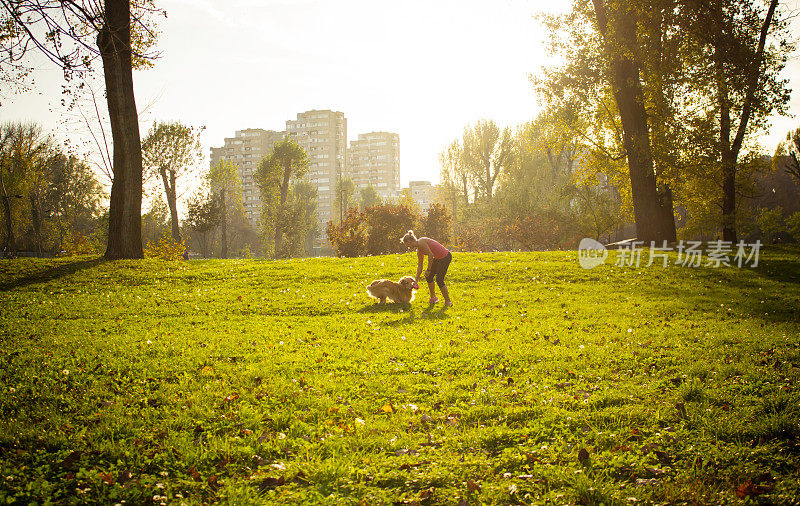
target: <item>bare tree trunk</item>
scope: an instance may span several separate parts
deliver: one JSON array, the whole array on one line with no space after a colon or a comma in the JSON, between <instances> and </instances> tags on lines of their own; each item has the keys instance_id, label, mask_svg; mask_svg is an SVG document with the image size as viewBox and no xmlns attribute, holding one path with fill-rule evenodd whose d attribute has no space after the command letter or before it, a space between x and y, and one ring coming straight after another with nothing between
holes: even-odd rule
<instances>
[{"instance_id":1,"label":"bare tree trunk","mask_svg":"<svg viewBox=\"0 0 800 506\"><path fill-rule=\"evenodd\" d=\"M5 187L3 185L3 194L2 196L5 219L6 237L3 246L3 257L13 257L15 245L11 215L11 210L8 196L5 191Z\"/></svg>"},{"instance_id":2,"label":"bare tree trunk","mask_svg":"<svg viewBox=\"0 0 800 506\"><path fill-rule=\"evenodd\" d=\"M636 20L635 12L614 12L613 40L606 39L609 28L609 18L603 0L593 0L598 27L605 40L611 62L610 82L622 124L623 142L626 151L630 176L637 238L648 243L652 241L660 242L664 240L674 241L676 236L674 219L672 215L671 199L659 194L650 143L649 129L638 65L632 56L633 52L637 45Z\"/></svg>"},{"instance_id":3,"label":"bare tree trunk","mask_svg":"<svg viewBox=\"0 0 800 506\"><path fill-rule=\"evenodd\" d=\"M98 34L97 43L103 60L107 100L113 140L113 163L114 177L112 185L109 212L109 230L106 259L143 258L141 230L142 172L141 143L132 77L131 49L130 0L105 0L105 26Z\"/></svg>"},{"instance_id":4,"label":"bare tree trunk","mask_svg":"<svg viewBox=\"0 0 800 506\"><path fill-rule=\"evenodd\" d=\"M41 228L41 221L38 203L38 199L35 194L31 193L29 196L31 211L32 225L33 225L36 244L37 254L40 258L42 253Z\"/></svg>"},{"instance_id":5,"label":"bare tree trunk","mask_svg":"<svg viewBox=\"0 0 800 506\"><path fill-rule=\"evenodd\" d=\"M220 195L222 206L222 218L221 222L222 228L222 234L221 241L222 243L221 258L226 259L228 255L227 240L227 212L225 196L225 190L224 188L220 191Z\"/></svg>"},{"instance_id":6,"label":"bare tree trunk","mask_svg":"<svg viewBox=\"0 0 800 506\"><path fill-rule=\"evenodd\" d=\"M730 104L726 79L724 72L725 51L723 37L723 23L721 9L717 4L715 11L716 21L716 33L715 62L718 82L720 114L721 165L722 177L722 236L724 241L737 242L736 223L736 177L738 157L752 110L755 93L761 73L761 66L767 34L779 0L772 0L761 28L759 42L753 67L749 69L747 90L736 134L732 141L730 137L731 131Z\"/></svg>"},{"instance_id":7,"label":"bare tree trunk","mask_svg":"<svg viewBox=\"0 0 800 506\"><path fill-rule=\"evenodd\" d=\"M166 195L170 212L172 232L172 237L175 242L181 242L181 237L180 233L177 209L176 176L174 171L169 171L169 178L168 178L166 169L163 168L159 170L165 190Z\"/></svg>"},{"instance_id":8,"label":"bare tree trunk","mask_svg":"<svg viewBox=\"0 0 800 506\"><path fill-rule=\"evenodd\" d=\"M288 187L290 179L290 169L284 168L283 180L279 188L280 190L280 204L278 210L278 214L276 218L274 240L274 257L278 258L283 239L282 226L283 221L281 218L284 212L284 208L288 192ZM340 225L343 218L343 198L340 191ZM341 181L340 183L340 189L341 191Z\"/></svg>"}]
</instances>

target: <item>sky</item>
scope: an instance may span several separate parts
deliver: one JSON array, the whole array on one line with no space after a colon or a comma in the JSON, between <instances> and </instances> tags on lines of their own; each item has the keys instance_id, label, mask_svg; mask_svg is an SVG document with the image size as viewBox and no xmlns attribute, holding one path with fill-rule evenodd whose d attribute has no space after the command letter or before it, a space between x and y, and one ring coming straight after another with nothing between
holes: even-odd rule
<instances>
[{"instance_id":1,"label":"sky","mask_svg":"<svg viewBox=\"0 0 800 506\"><path fill-rule=\"evenodd\" d=\"M388 131L400 134L401 185L411 180L439 181L439 155L465 128L481 119L495 120L500 126L515 126L533 119L540 109L529 78L548 63L544 30L534 16L538 12L567 8L569 1L535 0L164 0L157 3L169 13L160 23L161 34L157 48L161 54L153 69L134 72L134 84L143 137L154 121L177 121L205 128L201 138L207 164L209 148L220 146L238 130L249 128L284 130L286 121L309 109L330 109L343 112L348 122L348 142L369 131ZM42 62L34 92L2 96L0 121L37 121L58 136L79 135L74 122L63 125L64 109L60 106L62 74ZM771 150L799 120L795 118L774 118L770 134L761 141ZM800 88L800 59L796 54L785 74ZM793 94L789 113L800 114L800 91ZM800 8L800 0L789 0L790 5Z\"/></svg>"}]
</instances>

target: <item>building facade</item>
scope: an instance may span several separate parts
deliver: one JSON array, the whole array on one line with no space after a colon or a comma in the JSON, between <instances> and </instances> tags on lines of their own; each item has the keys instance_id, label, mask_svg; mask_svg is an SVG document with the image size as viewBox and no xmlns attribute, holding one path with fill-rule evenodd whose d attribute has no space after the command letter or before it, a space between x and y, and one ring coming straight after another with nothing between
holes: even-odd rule
<instances>
[{"instance_id":1,"label":"building facade","mask_svg":"<svg viewBox=\"0 0 800 506\"><path fill-rule=\"evenodd\" d=\"M260 161L271 153L275 144L284 138L287 133L261 129L246 129L236 131L234 138L225 138L223 147L211 148L210 162L212 167L222 160L226 160L238 166L242 185L243 201L245 213L252 227L257 227L261 212L261 204L260 193L255 177Z\"/></svg>"},{"instance_id":2,"label":"building facade","mask_svg":"<svg viewBox=\"0 0 800 506\"><path fill-rule=\"evenodd\" d=\"M437 201L437 188L428 181L409 181L409 188L412 198L421 211L425 212L431 204Z\"/></svg>"},{"instance_id":3,"label":"building facade","mask_svg":"<svg viewBox=\"0 0 800 506\"><path fill-rule=\"evenodd\" d=\"M335 218L334 206L336 183L340 177L347 175L347 159L346 155L347 139L347 123L343 113L329 110L313 110L297 114L297 119L286 121L286 133L305 150L308 156L309 166L308 179L317 190L318 194L317 212L320 234L324 242L324 233L327 222Z\"/></svg>"},{"instance_id":4,"label":"building facade","mask_svg":"<svg viewBox=\"0 0 800 506\"><path fill-rule=\"evenodd\" d=\"M358 139L351 142L349 152L349 176L355 184L357 194L369 185L373 186L383 200L400 191L400 177L399 134L384 132L373 132L365 134L359 134Z\"/></svg>"},{"instance_id":5,"label":"building facade","mask_svg":"<svg viewBox=\"0 0 800 506\"><path fill-rule=\"evenodd\" d=\"M337 181L342 177L350 177L356 186L356 196L369 185L373 186L382 199L390 199L400 193L399 134L385 132L374 132L362 134L347 147L347 120L342 112L327 110L312 110L297 114L296 119L286 121L286 131L255 129L238 130L233 138L226 138L223 147L211 148L211 166L226 159L239 167L242 185L245 212L252 226L258 227L262 207L259 188L256 183L256 174L260 160L270 155L276 143L288 136L305 150L309 163L308 180L318 191L317 210L319 237L317 245L324 249L326 243L325 230L328 222L337 218L338 212L335 206Z\"/></svg>"}]
</instances>

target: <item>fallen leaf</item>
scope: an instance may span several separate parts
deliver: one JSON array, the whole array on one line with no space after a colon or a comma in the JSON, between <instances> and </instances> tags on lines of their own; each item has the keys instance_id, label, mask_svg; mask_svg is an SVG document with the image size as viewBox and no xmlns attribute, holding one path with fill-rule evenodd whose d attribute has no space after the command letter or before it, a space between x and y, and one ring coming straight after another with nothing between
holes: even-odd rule
<instances>
[{"instance_id":1,"label":"fallen leaf","mask_svg":"<svg viewBox=\"0 0 800 506\"><path fill-rule=\"evenodd\" d=\"M472 480L468 480L467 483L467 487L469 491L474 492L480 492L481 488L481 486L477 483Z\"/></svg>"},{"instance_id":2,"label":"fallen leaf","mask_svg":"<svg viewBox=\"0 0 800 506\"><path fill-rule=\"evenodd\" d=\"M258 486L259 490L263 492L267 490L272 489L285 484L285 478L282 476L277 478L273 477L268 477L263 479L259 481Z\"/></svg>"},{"instance_id":3,"label":"fallen leaf","mask_svg":"<svg viewBox=\"0 0 800 506\"><path fill-rule=\"evenodd\" d=\"M110 473L108 473L100 472L99 475L101 479L102 482L108 485L112 485L114 484L114 480Z\"/></svg>"},{"instance_id":4,"label":"fallen leaf","mask_svg":"<svg viewBox=\"0 0 800 506\"><path fill-rule=\"evenodd\" d=\"M433 495L435 491L435 487L431 487L422 491L420 494L420 501L426 501L432 498Z\"/></svg>"},{"instance_id":5,"label":"fallen leaf","mask_svg":"<svg viewBox=\"0 0 800 506\"><path fill-rule=\"evenodd\" d=\"M125 471L123 470L118 473L116 481L121 485L127 482L131 479L132 475L129 471Z\"/></svg>"},{"instance_id":6,"label":"fallen leaf","mask_svg":"<svg viewBox=\"0 0 800 506\"><path fill-rule=\"evenodd\" d=\"M589 464L589 461L590 457L589 453L585 448L581 448L578 453L578 459L581 464L585 466Z\"/></svg>"},{"instance_id":7,"label":"fallen leaf","mask_svg":"<svg viewBox=\"0 0 800 506\"><path fill-rule=\"evenodd\" d=\"M653 454L654 453L662 465L668 465L672 462L671 461L670 457L664 452L659 450L654 450Z\"/></svg>"},{"instance_id":8,"label":"fallen leaf","mask_svg":"<svg viewBox=\"0 0 800 506\"><path fill-rule=\"evenodd\" d=\"M76 462L81 458L82 452L80 451L74 451L67 455L61 463L61 466L65 468L72 468Z\"/></svg>"}]
</instances>

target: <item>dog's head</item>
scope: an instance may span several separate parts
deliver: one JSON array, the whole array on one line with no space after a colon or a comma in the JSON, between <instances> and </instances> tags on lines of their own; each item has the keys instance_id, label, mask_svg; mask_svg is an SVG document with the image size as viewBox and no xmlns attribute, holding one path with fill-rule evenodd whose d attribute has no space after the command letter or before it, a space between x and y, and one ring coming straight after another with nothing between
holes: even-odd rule
<instances>
[{"instance_id":1,"label":"dog's head","mask_svg":"<svg viewBox=\"0 0 800 506\"><path fill-rule=\"evenodd\" d=\"M399 282L400 285L405 289L410 290L414 289L415 283L416 285L414 278L410 276L406 276L402 278L401 278Z\"/></svg>"}]
</instances>

